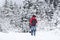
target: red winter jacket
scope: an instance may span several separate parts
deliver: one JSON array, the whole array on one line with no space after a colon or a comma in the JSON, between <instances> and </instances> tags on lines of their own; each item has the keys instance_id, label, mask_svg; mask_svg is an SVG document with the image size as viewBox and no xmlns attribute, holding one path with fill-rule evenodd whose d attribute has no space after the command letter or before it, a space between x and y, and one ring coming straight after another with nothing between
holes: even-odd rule
<instances>
[{"instance_id":1,"label":"red winter jacket","mask_svg":"<svg viewBox=\"0 0 60 40\"><path fill-rule=\"evenodd\" d=\"M32 20L36 20L36 24L37 23L37 19L35 17L31 17L33 18L30 18L30 25L32 25Z\"/></svg>"}]
</instances>

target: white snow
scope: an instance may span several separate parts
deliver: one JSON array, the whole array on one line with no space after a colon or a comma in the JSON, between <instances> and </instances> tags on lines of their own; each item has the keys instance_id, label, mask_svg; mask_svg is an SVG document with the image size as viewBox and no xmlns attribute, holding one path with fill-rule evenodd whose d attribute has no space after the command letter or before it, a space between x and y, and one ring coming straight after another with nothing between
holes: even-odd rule
<instances>
[{"instance_id":1,"label":"white snow","mask_svg":"<svg viewBox=\"0 0 60 40\"><path fill-rule=\"evenodd\" d=\"M21 5L23 3L21 2L25 0L9 0L7 1L11 1L15 2L19 5ZM0 6L3 6L5 2L5 0L1 1L3 0L0 0Z\"/></svg>"},{"instance_id":2,"label":"white snow","mask_svg":"<svg viewBox=\"0 0 60 40\"><path fill-rule=\"evenodd\" d=\"M55 29L57 30L50 31L46 32L48 31L39 31L41 32L37 31L36 34L36 36L31 36L30 33L15 33L15 32L3 33L0 32L0 40L60 40L60 34L59 30Z\"/></svg>"}]
</instances>

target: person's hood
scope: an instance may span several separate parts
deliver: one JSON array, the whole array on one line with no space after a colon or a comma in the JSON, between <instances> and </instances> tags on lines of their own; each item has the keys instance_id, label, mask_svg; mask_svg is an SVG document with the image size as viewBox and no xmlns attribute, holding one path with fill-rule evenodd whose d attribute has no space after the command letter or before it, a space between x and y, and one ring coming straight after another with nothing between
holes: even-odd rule
<instances>
[{"instance_id":1,"label":"person's hood","mask_svg":"<svg viewBox=\"0 0 60 40\"><path fill-rule=\"evenodd\" d=\"M37 19L34 17L32 17L32 19Z\"/></svg>"}]
</instances>

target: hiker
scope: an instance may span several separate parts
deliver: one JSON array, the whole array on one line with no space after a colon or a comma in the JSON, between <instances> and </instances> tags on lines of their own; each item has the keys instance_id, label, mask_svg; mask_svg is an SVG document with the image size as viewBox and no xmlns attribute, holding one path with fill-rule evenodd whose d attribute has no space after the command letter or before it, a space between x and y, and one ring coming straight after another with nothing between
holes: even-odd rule
<instances>
[{"instance_id":1,"label":"hiker","mask_svg":"<svg viewBox=\"0 0 60 40\"><path fill-rule=\"evenodd\" d=\"M31 35L34 35L35 37L36 31L36 26L37 20L35 15L33 15L30 19L30 23Z\"/></svg>"}]
</instances>

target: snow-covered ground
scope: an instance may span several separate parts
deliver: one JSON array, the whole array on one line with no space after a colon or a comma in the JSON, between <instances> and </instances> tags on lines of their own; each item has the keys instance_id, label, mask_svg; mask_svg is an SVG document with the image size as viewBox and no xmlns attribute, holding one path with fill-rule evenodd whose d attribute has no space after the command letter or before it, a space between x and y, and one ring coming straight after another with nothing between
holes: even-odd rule
<instances>
[{"instance_id":1,"label":"snow-covered ground","mask_svg":"<svg viewBox=\"0 0 60 40\"><path fill-rule=\"evenodd\" d=\"M36 34L36 36L31 36L30 33L17 33L13 32L5 33L0 32L0 40L60 40L60 32L57 28L56 30L50 31L39 31L41 32L37 31Z\"/></svg>"}]
</instances>

